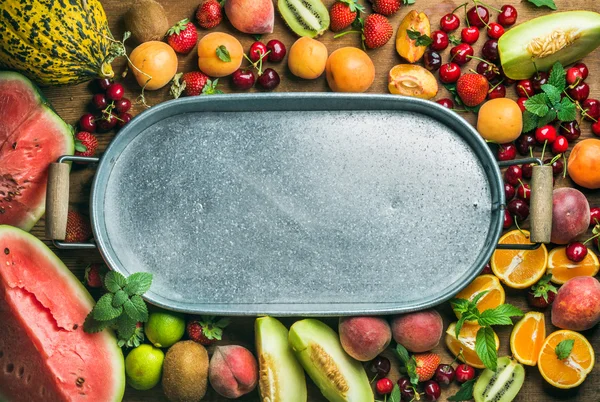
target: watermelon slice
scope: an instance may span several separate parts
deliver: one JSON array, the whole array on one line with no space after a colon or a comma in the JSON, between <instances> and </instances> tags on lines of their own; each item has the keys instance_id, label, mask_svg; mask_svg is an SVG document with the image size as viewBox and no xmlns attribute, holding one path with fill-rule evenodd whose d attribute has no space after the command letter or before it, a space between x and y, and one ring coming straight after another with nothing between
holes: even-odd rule
<instances>
[{"instance_id":1,"label":"watermelon slice","mask_svg":"<svg viewBox=\"0 0 600 402\"><path fill-rule=\"evenodd\" d=\"M9 224L29 231L44 213L48 166L62 155L73 154L74 146L73 129L52 111L35 85L22 75L12 72L0 72L0 224Z\"/></svg>"},{"instance_id":2,"label":"watermelon slice","mask_svg":"<svg viewBox=\"0 0 600 402\"><path fill-rule=\"evenodd\" d=\"M83 332L83 322L95 303L87 290L59 259L39 240L25 231L6 225L0 225L0 371L0 400L21 401L121 401L125 385L124 359L113 332L107 330L93 335Z\"/></svg>"}]
</instances>

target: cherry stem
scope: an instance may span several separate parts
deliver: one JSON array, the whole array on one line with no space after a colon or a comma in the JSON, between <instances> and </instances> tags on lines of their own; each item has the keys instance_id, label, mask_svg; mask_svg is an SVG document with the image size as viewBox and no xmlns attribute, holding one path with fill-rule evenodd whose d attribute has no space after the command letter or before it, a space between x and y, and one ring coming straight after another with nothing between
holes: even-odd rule
<instances>
[{"instance_id":1,"label":"cherry stem","mask_svg":"<svg viewBox=\"0 0 600 402\"><path fill-rule=\"evenodd\" d=\"M503 79L500 81L489 90L488 93L490 93L500 85L504 82L504 79Z\"/></svg>"},{"instance_id":2,"label":"cherry stem","mask_svg":"<svg viewBox=\"0 0 600 402\"><path fill-rule=\"evenodd\" d=\"M567 172L567 161L566 156L564 153L562 154L564 162L563 165L563 178L566 178Z\"/></svg>"},{"instance_id":3,"label":"cherry stem","mask_svg":"<svg viewBox=\"0 0 600 402\"><path fill-rule=\"evenodd\" d=\"M596 234L586 240L582 243L584 245L591 241L592 240L596 238L599 238L600 236L600 232Z\"/></svg>"},{"instance_id":4,"label":"cherry stem","mask_svg":"<svg viewBox=\"0 0 600 402\"><path fill-rule=\"evenodd\" d=\"M516 215L514 215L513 218L515 225L521 234L527 238L528 238L527 236L520 227L518 223L518 220Z\"/></svg>"},{"instance_id":5,"label":"cherry stem","mask_svg":"<svg viewBox=\"0 0 600 402\"><path fill-rule=\"evenodd\" d=\"M569 95L565 89L563 92L567 98L573 102L580 111L582 115L582 117L586 116L588 117L595 122L598 122L598 120L594 118L590 115L587 113L587 109L583 109L579 103L569 96Z\"/></svg>"},{"instance_id":6,"label":"cherry stem","mask_svg":"<svg viewBox=\"0 0 600 402\"><path fill-rule=\"evenodd\" d=\"M489 65L497 68L497 65L493 63L492 62L481 58L477 56L475 56L467 55L468 58L473 59L487 63Z\"/></svg>"},{"instance_id":7,"label":"cherry stem","mask_svg":"<svg viewBox=\"0 0 600 402\"><path fill-rule=\"evenodd\" d=\"M334 39L336 39L350 33L361 33L361 31L350 30L350 31L343 32L334 36Z\"/></svg>"},{"instance_id":8,"label":"cherry stem","mask_svg":"<svg viewBox=\"0 0 600 402\"><path fill-rule=\"evenodd\" d=\"M465 2L454 9L451 14L454 14L458 9L459 11L459 9L464 7L465 9L465 15L466 13L466 7L468 4L468 2Z\"/></svg>"},{"instance_id":9,"label":"cherry stem","mask_svg":"<svg viewBox=\"0 0 600 402\"><path fill-rule=\"evenodd\" d=\"M502 13L502 10L498 9L487 4L479 0L474 0L474 2L477 6L477 3L479 3L499 13Z\"/></svg>"},{"instance_id":10,"label":"cherry stem","mask_svg":"<svg viewBox=\"0 0 600 402\"><path fill-rule=\"evenodd\" d=\"M548 141L549 140L545 140L544 143L542 150L541 158L543 161L545 151Z\"/></svg>"}]
</instances>

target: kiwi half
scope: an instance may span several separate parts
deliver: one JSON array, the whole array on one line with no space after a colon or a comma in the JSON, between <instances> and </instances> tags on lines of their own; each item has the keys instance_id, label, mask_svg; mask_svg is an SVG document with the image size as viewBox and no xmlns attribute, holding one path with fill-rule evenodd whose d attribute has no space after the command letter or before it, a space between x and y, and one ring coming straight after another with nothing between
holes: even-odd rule
<instances>
[{"instance_id":1,"label":"kiwi half","mask_svg":"<svg viewBox=\"0 0 600 402\"><path fill-rule=\"evenodd\" d=\"M477 381L474 388L473 395L475 402L512 402L519 392L524 382L525 376L525 371L522 365L518 363L510 357L505 356L498 359L496 373L489 369L485 369Z\"/></svg>"},{"instance_id":2,"label":"kiwi half","mask_svg":"<svg viewBox=\"0 0 600 402\"><path fill-rule=\"evenodd\" d=\"M313 38L320 36L329 28L330 22L329 13L325 5L319 0L278 0L278 9L282 17L288 26L298 35Z\"/></svg>"}]
</instances>

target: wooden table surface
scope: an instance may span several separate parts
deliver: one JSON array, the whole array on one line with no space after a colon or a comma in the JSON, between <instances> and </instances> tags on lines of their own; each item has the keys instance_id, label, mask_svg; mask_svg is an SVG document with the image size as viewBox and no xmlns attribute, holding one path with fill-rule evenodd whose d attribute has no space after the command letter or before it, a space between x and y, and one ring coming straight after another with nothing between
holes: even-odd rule
<instances>
[{"instance_id":1,"label":"wooden table surface","mask_svg":"<svg viewBox=\"0 0 600 402\"><path fill-rule=\"evenodd\" d=\"M596 368L582 385L574 390L562 391L546 384L535 367L527 367L527 380L516 400L529 402L566 400L575 401L600 401L600 368ZM80 115L89 107L92 92L86 83L76 86L43 89L45 93L63 119L75 125ZM376 65L376 79L369 92L376 93L387 93L387 73L392 66L403 62L394 50L394 38L384 47L368 52ZM391 20L395 30L408 11L414 9L426 12L432 22L432 30L438 29L441 16L451 11L462 2L456 0L416 0L416 5L403 7ZM94 170L90 168L75 168L71 176L71 208L87 213L88 203ZM324 77L311 81L300 80L291 75L285 63L273 66L280 73L282 80L276 91L329 91ZM101 257L97 251L74 251L56 250L59 257L81 278L85 267L92 262L101 262ZM113 33L117 38L121 37L124 29L122 16L128 9L130 1L112 0L102 0ZM186 17L192 18L199 0L159 0L163 5L172 24ZM240 343L252 348L253 334L251 319L234 319L232 325L226 331L226 342ZM600 49L584 59L590 68L590 77L587 81L590 85L592 98L600 98ZM326 44L330 53L337 48L345 46L360 46L358 35L348 35L334 40L332 32L327 32L320 40ZM560 11L579 9L600 11L600 4L595 0L555 0ZM167 400L158 386L151 391L141 392L128 388L125 397L126 401L160 401ZM548 13L548 9L538 9L525 1L507 1L516 6L519 13L518 23ZM289 49L295 38L280 17L276 14L275 33L264 36L265 42L273 38L281 39ZM230 32L240 40L246 50L254 40L251 36L237 32L227 21L213 30ZM179 56L179 72L197 70L195 50L187 56ZM509 335L512 327L495 327L501 341L500 355L509 354ZM596 350L596 361L600 360L600 328L597 324L595 328L584 333ZM508 302L527 310L524 292L506 289ZM126 96L133 100L139 95L139 88L130 74L124 81ZM154 105L169 98L168 87L147 95L148 104ZM600 191L584 191L592 205L600 205ZM320 401L324 400L314 385L309 384L309 401ZM100 143L99 155L113 137L114 133L98 135ZM439 308L447 325L454 317L446 303ZM444 346L440 345L434 351L442 355L445 363L453 359ZM43 218L32 231L38 237L44 238L44 223ZM210 389L204 401L225 401ZM582 128L582 138L592 137L589 123L583 123ZM228 79L223 78L221 87L226 92L233 92ZM571 180L562 178L557 181L556 186L573 186ZM255 401L259 399L256 391L239 400L246 401ZM454 393L458 387L454 386L448 390L444 390L441 400ZM485 0L498 9L504 2L497 0ZM550 323L549 310L546 315L548 333L555 330ZM508 96L515 98L514 87L508 89ZM437 98L448 97L443 87ZM116 71L122 71L123 63L116 62ZM465 67L474 69L477 63L472 61ZM134 115L143 109L140 105L134 107ZM484 41L482 32L476 52ZM200 29L199 36L205 35L207 31ZM448 60L448 49L442 56ZM466 116L473 123L474 115ZM335 320L329 320L329 324L335 325ZM326 0L328 6L334 1ZM288 325L292 320L284 320Z\"/></svg>"}]
</instances>

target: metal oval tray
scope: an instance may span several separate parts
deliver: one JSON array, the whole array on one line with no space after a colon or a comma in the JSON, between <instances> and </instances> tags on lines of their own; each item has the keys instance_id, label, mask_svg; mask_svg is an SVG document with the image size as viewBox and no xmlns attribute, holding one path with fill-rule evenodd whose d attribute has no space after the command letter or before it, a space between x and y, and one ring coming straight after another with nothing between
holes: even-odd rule
<instances>
[{"instance_id":1,"label":"metal oval tray","mask_svg":"<svg viewBox=\"0 0 600 402\"><path fill-rule=\"evenodd\" d=\"M96 242L110 267L126 275L139 271L154 273L154 282L146 297L149 302L178 311L242 315L330 315L402 312L425 308L447 300L470 282L488 260L501 233L503 196L500 173L491 152L475 130L458 115L434 103L416 99L382 95L303 94L258 94L192 97L163 103L139 115L115 138L100 162L92 191L91 213Z\"/></svg>"}]
</instances>

